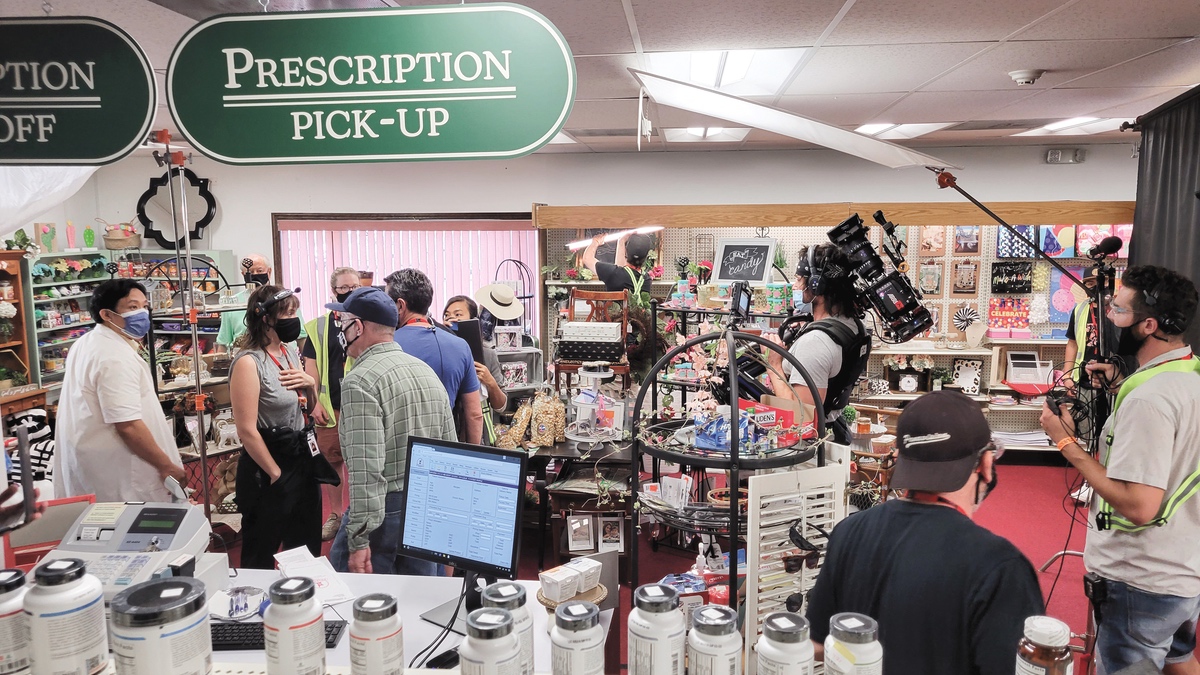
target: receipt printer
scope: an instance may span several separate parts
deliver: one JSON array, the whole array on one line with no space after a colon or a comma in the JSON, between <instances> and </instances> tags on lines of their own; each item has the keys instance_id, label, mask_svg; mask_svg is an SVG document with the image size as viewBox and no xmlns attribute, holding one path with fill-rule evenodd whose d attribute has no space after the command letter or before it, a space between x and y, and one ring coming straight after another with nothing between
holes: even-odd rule
<instances>
[{"instance_id":1,"label":"receipt printer","mask_svg":"<svg viewBox=\"0 0 1200 675\"><path fill-rule=\"evenodd\" d=\"M106 605L121 590L145 581L172 576L192 576L204 582L208 598L228 585L228 556L223 553L207 553L212 528L198 505L129 502L93 504L79 517L57 547L45 556L44 561L66 558L79 558L87 564L87 572L102 580Z\"/></svg>"}]
</instances>

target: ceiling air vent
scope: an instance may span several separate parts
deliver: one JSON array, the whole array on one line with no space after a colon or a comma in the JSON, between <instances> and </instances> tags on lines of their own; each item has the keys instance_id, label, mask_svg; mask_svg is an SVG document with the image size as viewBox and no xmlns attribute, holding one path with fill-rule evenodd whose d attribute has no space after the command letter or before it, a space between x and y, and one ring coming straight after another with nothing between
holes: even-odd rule
<instances>
[{"instance_id":1,"label":"ceiling air vent","mask_svg":"<svg viewBox=\"0 0 1200 675\"><path fill-rule=\"evenodd\" d=\"M622 129L566 129L565 132L574 137L579 138L623 137L635 138L638 134L637 128L624 128ZM651 135L658 136L658 129L653 129Z\"/></svg>"},{"instance_id":2,"label":"ceiling air vent","mask_svg":"<svg viewBox=\"0 0 1200 675\"><path fill-rule=\"evenodd\" d=\"M975 131L998 130L1025 130L1042 127L1056 120L1053 119L1031 119L1029 120L982 120L965 122L945 129L945 131Z\"/></svg>"}]
</instances>

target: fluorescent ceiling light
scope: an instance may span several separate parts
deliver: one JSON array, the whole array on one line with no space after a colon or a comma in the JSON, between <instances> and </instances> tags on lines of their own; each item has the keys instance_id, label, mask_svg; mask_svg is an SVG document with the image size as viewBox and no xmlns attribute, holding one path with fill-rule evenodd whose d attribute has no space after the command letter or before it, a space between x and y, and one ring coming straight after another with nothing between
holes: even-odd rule
<instances>
[{"instance_id":1,"label":"fluorescent ceiling light","mask_svg":"<svg viewBox=\"0 0 1200 675\"><path fill-rule=\"evenodd\" d=\"M1014 134L1014 136L1064 136L1087 135L1117 130L1127 118L1109 118L1105 119L1087 118L1075 118L1071 120L1065 120L1038 128ZM1074 123L1070 125L1065 125L1069 121Z\"/></svg>"},{"instance_id":2,"label":"fluorescent ceiling light","mask_svg":"<svg viewBox=\"0 0 1200 675\"><path fill-rule=\"evenodd\" d=\"M874 123L870 124L865 124L854 130L858 133L870 136L874 136L882 132L896 127L897 125L893 123Z\"/></svg>"},{"instance_id":3,"label":"fluorescent ceiling light","mask_svg":"<svg viewBox=\"0 0 1200 675\"><path fill-rule=\"evenodd\" d=\"M1078 117L1059 121L1044 126L1044 128L1049 131L1056 131L1072 127L1079 126L1083 124L1095 121L1098 118L1088 117Z\"/></svg>"},{"instance_id":4,"label":"fluorescent ceiling light","mask_svg":"<svg viewBox=\"0 0 1200 675\"><path fill-rule=\"evenodd\" d=\"M690 52L660 52L646 54L649 65L649 71L664 77L712 88L739 96L773 96L779 94L788 76L794 69L806 51L803 47L780 49L708 51Z\"/></svg>"},{"instance_id":5,"label":"fluorescent ceiling light","mask_svg":"<svg viewBox=\"0 0 1200 675\"><path fill-rule=\"evenodd\" d=\"M776 108L754 102L709 88L701 87L631 68L631 72L656 103L755 128L761 129L846 153L893 168L916 167L960 168L935 157L807 118Z\"/></svg>"},{"instance_id":6,"label":"fluorescent ceiling light","mask_svg":"<svg viewBox=\"0 0 1200 675\"><path fill-rule=\"evenodd\" d=\"M955 123L948 122L946 123L925 123L903 124L877 134L876 138L891 140L902 140L916 138L945 128Z\"/></svg>"},{"instance_id":7,"label":"fluorescent ceiling light","mask_svg":"<svg viewBox=\"0 0 1200 675\"><path fill-rule=\"evenodd\" d=\"M572 144L577 142L574 139L564 133L560 131L549 141L549 144Z\"/></svg>"},{"instance_id":8,"label":"fluorescent ceiling light","mask_svg":"<svg viewBox=\"0 0 1200 675\"><path fill-rule=\"evenodd\" d=\"M706 127L689 127L686 129L686 133L701 138L705 136L706 131Z\"/></svg>"},{"instance_id":9,"label":"fluorescent ceiling light","mask_svg":"<svg viewBox=\"0 0 1200 675\"><path fill-rule=\"evenodd\" d=\"M732 128L710 127L706 129L699 129L704 133L697 134L693 128L684 129L666 128L661 130L666 141L675 143L682 142L741 142L750 132L751 128Z\"/></svg>"},{"instance_id":10,"label":"fluorescent ceiling light","mask_svg":"<svg viewBox=\"0 0 1200 675\"><path fill-rule=\"evenodd\" d=\"M617 240L624 236L631 234L640 234L656 232L664 229L664 226L658 225L639 227L633 230L625 230L608 234L602 241L606 243ZM592 238L572 242L566 245L566 248L570 250L577 250L585 247L591 243Z\"/></svg>"}]
</instances>

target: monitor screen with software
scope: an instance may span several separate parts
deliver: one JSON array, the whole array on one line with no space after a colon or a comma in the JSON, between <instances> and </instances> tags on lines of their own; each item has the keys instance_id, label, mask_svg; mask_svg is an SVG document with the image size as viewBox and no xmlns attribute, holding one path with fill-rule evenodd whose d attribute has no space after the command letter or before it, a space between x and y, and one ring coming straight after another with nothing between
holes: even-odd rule
<instances>
[{"instance_id":1,"label":"monitor screen with software","mask_svg":"<svg viewBox=\"0 0 1200 675\"><path fill-rule=\"evenodd\" d=\"M412 437L409 441L405 478L405 502L402 514L400 555L451 565L463 571L511 579L516 576L527 456L526 452Z\"/></svg>"}]
</instances>

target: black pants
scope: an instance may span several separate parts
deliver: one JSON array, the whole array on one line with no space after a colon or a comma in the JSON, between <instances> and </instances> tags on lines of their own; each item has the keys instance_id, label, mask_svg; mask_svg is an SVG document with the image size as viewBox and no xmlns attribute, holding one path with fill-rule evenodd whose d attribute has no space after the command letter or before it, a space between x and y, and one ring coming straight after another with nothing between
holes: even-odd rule
<instances>
[{"instance_id":1,"label":"black pants","mask_svg":"<svg viewBox=\"0 0 1200 675\"><path fill-rule=\"evenodd\" d=\"M286 550L305 545L314 556L321 556L322 501L319 483L303 465L280 463L282 474L273 485L247 452L242 451L237 474L238 505L242 515L242 549L240 567L250 569L275 569L275 561L273 557L280 549Z\"/></svg>"}]
</instances>

